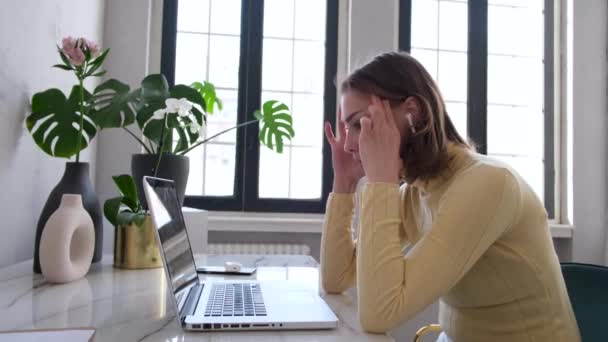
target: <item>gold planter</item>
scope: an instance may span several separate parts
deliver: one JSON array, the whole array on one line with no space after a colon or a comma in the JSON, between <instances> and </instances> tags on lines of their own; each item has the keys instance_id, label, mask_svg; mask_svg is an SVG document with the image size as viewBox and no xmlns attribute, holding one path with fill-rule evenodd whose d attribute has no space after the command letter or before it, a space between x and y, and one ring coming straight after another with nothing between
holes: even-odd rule
<instances>
[{"instance_id":1,"label":"gold planter","mask_svg":"<svg viewBox=\"0 0 608 342\"><path fill-rule=\"evenodd\" d=\"M157 268L162 267L162 261L157 242L155 228L151 220L150 216L147 216L141 228L133 224L126 226L117 226L115 230L114 257L114 266L118 268L135 269Z\"/></svg>"}]
</instances>

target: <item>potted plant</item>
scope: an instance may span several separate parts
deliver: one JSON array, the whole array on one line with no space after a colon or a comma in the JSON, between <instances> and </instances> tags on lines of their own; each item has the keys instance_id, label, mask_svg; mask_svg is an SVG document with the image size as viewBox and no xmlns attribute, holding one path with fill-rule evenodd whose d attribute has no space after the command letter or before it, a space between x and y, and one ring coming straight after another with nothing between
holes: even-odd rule
<instances>
[{"instance_id":1,"label":"potted plant","mask_svg":"<svg viewBox=\"0 0 608 342\"><path fill-rule=\"evenodd\" d=\"M85 89L84 82L87 78L102 76L105 72L101 67L110 49L102 52L97 44L84 38L65 37L62 41L62 47L57 46L62 63L53 66L75 74L78 83L72 87L70 94L66 97L62 91L56 88L51 88L33 95L31 102L31 112L26 119L26 126L38 146L46 153L54 157L70 159L75 156L75 161L68 161L62 178L50 193L38 220L35 239L34 262L34 271L40 274L39 249L41 235L48 218L59 206L62 195L68 193L81 195L84 207L93 220L95 233L95 246L93 262L100 261L102 255L103 225L99 201L89 177L89 163L80 161L80 153L94 138L99 128L91 118L92 104L92 94Z\"/></svg>"},{"instance_id":2,"label":"potted plant","mask_svg":"<svg viewBox=\"0 0 608 342\"><path fill-rule=\"evenodd\" d=\"M204 133L208 115L212 114L215 107L222 110L222 101L217 98L214 85L209 82L196 82L190 85L176 85L170 88L165 77L161 74L152 74L142 80L140 88L130 92L128 86L114 80L110 83L100 85L98 94L104 100L95 103L105 106L105 110L99 107L95 121L102 127L122 127L141 145L145 153L133 155L131 168L141 202L147 207L143 194L142 177L148 175L171 179L175 182L179 200L183 202L189 171L189 161L186 153L216 137L233 129L260 122L262 125L259 137L261 143L277 152L282 153L284 139L291 139L295 134L292 125L292 118L286 105L274 100L265 102L261 109L255 112L252 119L207 138ZM145 139L141 139L127 128L133 123L137 124Z\"/></svg>"},{"instance_id":3,"label":"potted plant","mask_svg":"<svg viewBox=\"0 0 608 342\"><path fill-rule=\"evenodd\" d=\"M104 216L116 227L115 231L114 246L114 266L119 268L136 269L162 267L162 261L155 234L154 227L150 219L139 200L137 190L133 178L127 174L123 174L112 177L120 193L120 196L112 198L106 201L104 205Z\"/></svg>"}]
</instances>

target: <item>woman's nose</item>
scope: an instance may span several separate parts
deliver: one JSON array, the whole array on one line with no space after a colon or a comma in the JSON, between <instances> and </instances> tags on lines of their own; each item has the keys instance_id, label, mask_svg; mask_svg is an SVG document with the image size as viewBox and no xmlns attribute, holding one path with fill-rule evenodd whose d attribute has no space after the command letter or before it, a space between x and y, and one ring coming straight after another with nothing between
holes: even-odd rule
<instances>
[{"instance_id":1,"label":"woman's nose","mask_svg":"<svg viewBox=\"0 0 608 342\"><path fill-rule=\"evenodd\" d=\"M347 152L353 153L358 151L358 137L354 136L356 135L351 132L353 131L347 131L346 133L344 149Z\"/></svg>"}]
</instances>

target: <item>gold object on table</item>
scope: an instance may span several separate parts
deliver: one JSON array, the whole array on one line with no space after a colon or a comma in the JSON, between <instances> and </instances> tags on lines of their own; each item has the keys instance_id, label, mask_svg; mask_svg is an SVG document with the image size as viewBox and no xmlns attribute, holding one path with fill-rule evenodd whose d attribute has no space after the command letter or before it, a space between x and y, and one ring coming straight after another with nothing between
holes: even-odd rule
<instances>
[{"instance_id":1,"label":"gold object on table","mask_svg":"<svg viewBox=\"0 0 608 342\"><path fill-rule=\"evenodd\" d=\"M135 269L158 268L162 267L162 261L157 242L155 228L149 215L145 219L143 226L139 227L133 223L126 226L117 226L115 230L114 251L114 266L118 268Z\"/></svg>"}]
</instances>

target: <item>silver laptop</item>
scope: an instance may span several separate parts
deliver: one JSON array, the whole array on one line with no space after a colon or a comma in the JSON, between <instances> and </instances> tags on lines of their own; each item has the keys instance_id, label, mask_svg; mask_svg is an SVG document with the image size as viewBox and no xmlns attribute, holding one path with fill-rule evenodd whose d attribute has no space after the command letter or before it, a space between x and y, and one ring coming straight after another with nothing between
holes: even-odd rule
<instances>
[{"instance_id":1,"label":"silver laptop","mask_svg":"<svg viewBox=\"0 0 608 342\"><path fill-rule=\"evenodd\" d=\"M150 177L144 177L144 188L147 201L156 230L167 280L175 300L176 316L183 329L198 331L243 330L321 329L330 329L337 327L337 318L320 296L303 284L293 281L216 280L203 282L199 281L189 239L173 181Z\"/></svg>"}]
</instances>

